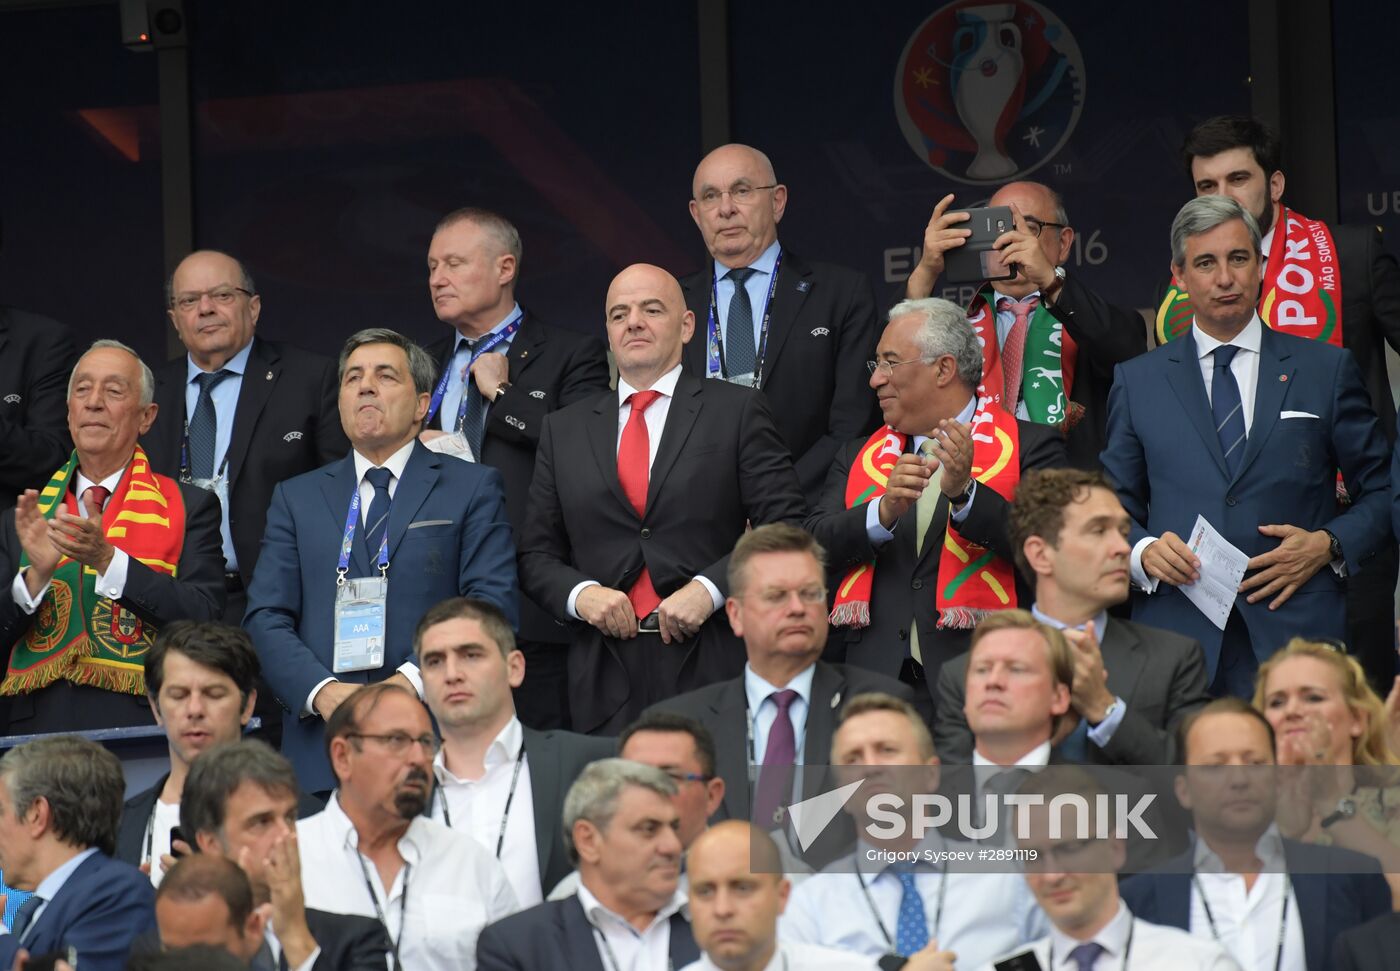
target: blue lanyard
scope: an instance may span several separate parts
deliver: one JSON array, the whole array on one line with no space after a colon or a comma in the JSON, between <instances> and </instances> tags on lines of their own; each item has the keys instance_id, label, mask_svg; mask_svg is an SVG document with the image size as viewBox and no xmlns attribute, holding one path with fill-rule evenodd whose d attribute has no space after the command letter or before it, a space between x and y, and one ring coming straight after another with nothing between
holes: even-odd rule
<instances>
[{"instance_id":1,"label":"blue lanyard","mask_svg":"<svg viewBox=\"0 0 1400 971\"><path fill-rule=\"evenodd\" d=\"M358 481L353 491L342 541L337 571L337 585L343 585L348 571L354 535L359 522L361 502ZM389 563L387 549L388 528L386 524L378 551L377 560L381 574L386 574Z\"/></svg>"},{"instance_id":2,"label":"blue lanyard","mask_svg":"<svg viewBox=\"0 0 1400 971\"><path fill-rule=\"evenodd\" d=\"M716 284L712 281L711 297L707 319L706 366L706 376L712 378L723 378L723 341L718 322ZM765 302L755 367L753 388L760 389L763 367L765 361L771 318L771 305L776 288L782 255L780 251L775 261ZM745 285L736 281L736 287Z\"/></svg>"},{"instance_id":3,"label":"blue lanyard","mask_svg":"<svg viewBox=\"0 0 1400 971\"><path fill-rule=\"evenodd\" d=\"M477 345L473 350L468 363L462 372L463 392L456 420L458 426L462 423L467 409L470 389L466 380L472 364L482 355L489 352L514 335L518 330L523 318L523 310L502 329ZM429 409L424 420L425 426L430 424L438 412L447 389L453 371L450 361L445 368L431 399Z\"/></svg>"}]
</instances>

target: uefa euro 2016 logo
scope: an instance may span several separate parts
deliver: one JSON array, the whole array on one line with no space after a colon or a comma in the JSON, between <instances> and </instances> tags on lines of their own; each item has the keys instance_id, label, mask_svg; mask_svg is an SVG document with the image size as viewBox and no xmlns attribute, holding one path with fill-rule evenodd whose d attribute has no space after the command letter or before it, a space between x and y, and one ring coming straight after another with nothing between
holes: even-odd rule
<instances>
[{"instance_id":1,"label":"uefa euro 2016 logo","mask_svg":"<svg viewBox=\"0 0 1400 971\"><path fill-rule=\"evenodd\" d=\"M933 13L911 36L898 63L893 96L900 126L910 146L932 168L957 181L976 184L999 183L1025 175L1051 159L1068 139L1080 116L1085 88L1083 60L1077 42L1058 16L1031 0L994 3L960 0Z\"/></svg>"}]
</instances>

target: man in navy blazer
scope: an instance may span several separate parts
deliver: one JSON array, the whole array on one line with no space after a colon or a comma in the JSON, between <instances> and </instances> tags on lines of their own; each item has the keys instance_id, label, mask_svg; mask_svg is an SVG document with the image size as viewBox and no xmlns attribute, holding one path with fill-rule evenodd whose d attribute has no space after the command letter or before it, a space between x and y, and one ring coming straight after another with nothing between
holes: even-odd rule
<instances>
[{"instance_id":1,"label":"man in navy blazer","mask_svg":"<svg viewBox=\"0 0 1400 971\"><path fill-rule=\"evenodd\" d=\"M1175 783L1178 800L1191 812L1197 841L1192 849L1152 871L1129 878L1121 886L1122 897L1136 917L1218 940L1247 968L1238 941L1243 934L1279 950L1265 956L1268 966L1326 971L1335 939L1344 931L1391 910L1391 892L1375 858L1347 850L1284 839L1275 823L1274 742L1271 726L1258 711L1239 698L1221 698L1187 716L1180 729L1180 748L1186 767ZM1237 904L1247 897L1249 905L1243 914Z\"/></svg>"},{"instance_id":2,"label":"man in navy blazer","mask_svg":"<svg viewBox=\"0 0 1400 971\"><path fill-rule=\"evenodd\" d=\"M34 893L20 908L10 933L0 937L0 967L11 968L20 949L36 956L74 948L85 971L122 971L134 939L154 926L154 892L147 877L134 867L112 859L124 785L119 759L96 743L72 736L46 737L10 750L0 762L0 865L9 886Z\"/></svg>"},{"instance_id":3,"label":"man in navy blazer","mask_svg":"<svg viewBox=\"0 0 1400 971\"><path fill-rule=\"evenodd\" d=\"M1184 205L1172 225L1172 264L1195 309L1193 325L1184 337L1118 366L1109 401L1108 443L1101 460L1133 522L1131 569L1135 583L1148 592L1135 598L1133 620L1179 632L1202 642L1215 694L1249 695L1257 666L1293 636L1343 638L1346 630L1345 577L1391 538L1387 523L1389 484L1386 445L1355 359L1343 349L1264 327L1254 307L1260 285L1260 234L1254 217L1228 197L1201 196ZM1200 562L1190 544L1198 514L1251 559L1223 631L1192 604L1180 588L1199 578ZM1350 505L1338 505L1336 472L1341 469Z\"/></svg>"},{"instance_id":4,"label":"man in navy blazer","mask_svg":"<svg viewBox=\"0 0 1400 971\"><path fill-rule=\"evenodd\" d=\"M430 607L449 596L474 596L500 606L513 626L518 620L513 548L499 473L495 469L432 452L416 441L436 375L433 360L417 345L389 329L367 329L351 337L340 354L340 413L353 450L347 458L281 483L274 492L263 546L249 591L249 609L245 621L271 687L292 716L284 722L282 747L307 791L329 790L335 783L323 751L323 724L342 700L364 683L396 678L421 698L423 686L413 659L413 633L418 620ZM338 579L372 578L384 574L389 581L383 614L382 663L368 669L334 671Z\"/></svg>"}]
</instances>

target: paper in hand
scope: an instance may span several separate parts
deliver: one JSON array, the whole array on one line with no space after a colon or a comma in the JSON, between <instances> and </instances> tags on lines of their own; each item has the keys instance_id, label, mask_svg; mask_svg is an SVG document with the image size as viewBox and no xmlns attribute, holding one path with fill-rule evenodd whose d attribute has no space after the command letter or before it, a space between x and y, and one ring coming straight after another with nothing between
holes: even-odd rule
<instances>
[{"instance_id":1,"label":"paper in hand","mask_svg":"<svg viewBox=\"0 0 1400 971\"><path fill-rule=\"evenodd\" d=\"M1194 583L1179 587L1189 600L1217 627L1224 630L1249 560L1248 556L1231 544L1199 514L1191 532L1188 544L1200 563L1200 578Z\"/></svg>"}]
</instances>

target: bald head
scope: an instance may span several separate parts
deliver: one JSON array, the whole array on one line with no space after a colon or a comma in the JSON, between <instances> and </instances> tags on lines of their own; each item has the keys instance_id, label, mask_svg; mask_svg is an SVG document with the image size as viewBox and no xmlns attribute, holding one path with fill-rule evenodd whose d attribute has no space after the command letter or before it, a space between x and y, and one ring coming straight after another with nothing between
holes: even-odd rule
<instances>
[{"instance_id":1,"label":"bald head","mask_svg":"<svg viewBox=\"0 0 1400 971\"><path fill-rule=\"evenodd\" d=\"M656 380L680 364L683 345L693 336L695 315L687 309L682 291L676 278L662 268L648 264L633 264L617 275L609 286L605 308L609 343L617 364L620 378L637 391L649 389Z\"/></svg>"},{"instance_id":2,"label":"bald head","mask_svg":"<svg viewBox=\"0 0 1400 971\"><path fill-rule=\"evenodd\" d=\"M787 189L778 183L772 163L764 153L745 145L731 144L713 150L701 161L694 175L690 211L713 258L724 266L731 268L750 266L777 240L777 225L785 210Z\"/></svg>"},{"instance_id":3,"label":"bald head","mask_svg":"<svg viewBox=\"0 0 1400 971\"><path fill-rule=\"evenodd\" d=\"M1059 195L1047 186L1036 182L1025 181L1009 183L998 190L989 201L988 206L1007 206L1019 211L1021 217L1028 222L1033 220L1042 226L1038 241L1040 248L1051 266L1059 266L1067 260L1073 241L1073 230L1068 227L1068 220ZM1037 284L1030 282L1020 270L1011 280L997 281L997 291L1019 300L1037 291Z\"/></svg>"},{"instance_id":4,"label":"bald head","mask_svg":"<svg viewBox=\"0 0 1400 971\"><path fill-rule=\"evenodd\" d=\"M260 311L260 302L251 277L240 261L225 253L213 250L200 250L190 254L178 265L167 283L168 315L195 365L206 371L218 370L253 340Z\"/></svg>"},{"instance_id":5,"label":"bald head","mask_svg":"<svg viewBox=\"0 0 1400 971\"><path fill-rule=\"evenodd\" d=\"M716 966L727 971L766 967L776 949L778 917L784 910L792 886L782 875L778 848L771 837L744 820L728 820L711 828L694 841L687 855L691 915L695 939Z\"/></svg>"},{"instance_id":6,"label":"bald head","mask_svg":"<svg viewBox=\"0 0 1400 971\"><path fill-rule=\"evenodd\" d=\"M690 846L687 857L687 869L693 874L697 859L706 867L741 854L746 861L745 871L757 874L772 874L776 880L783 876L782 860L777 846L772 837L746 820L726 820L708 827Z\"/></svg>"}]
</instances>

